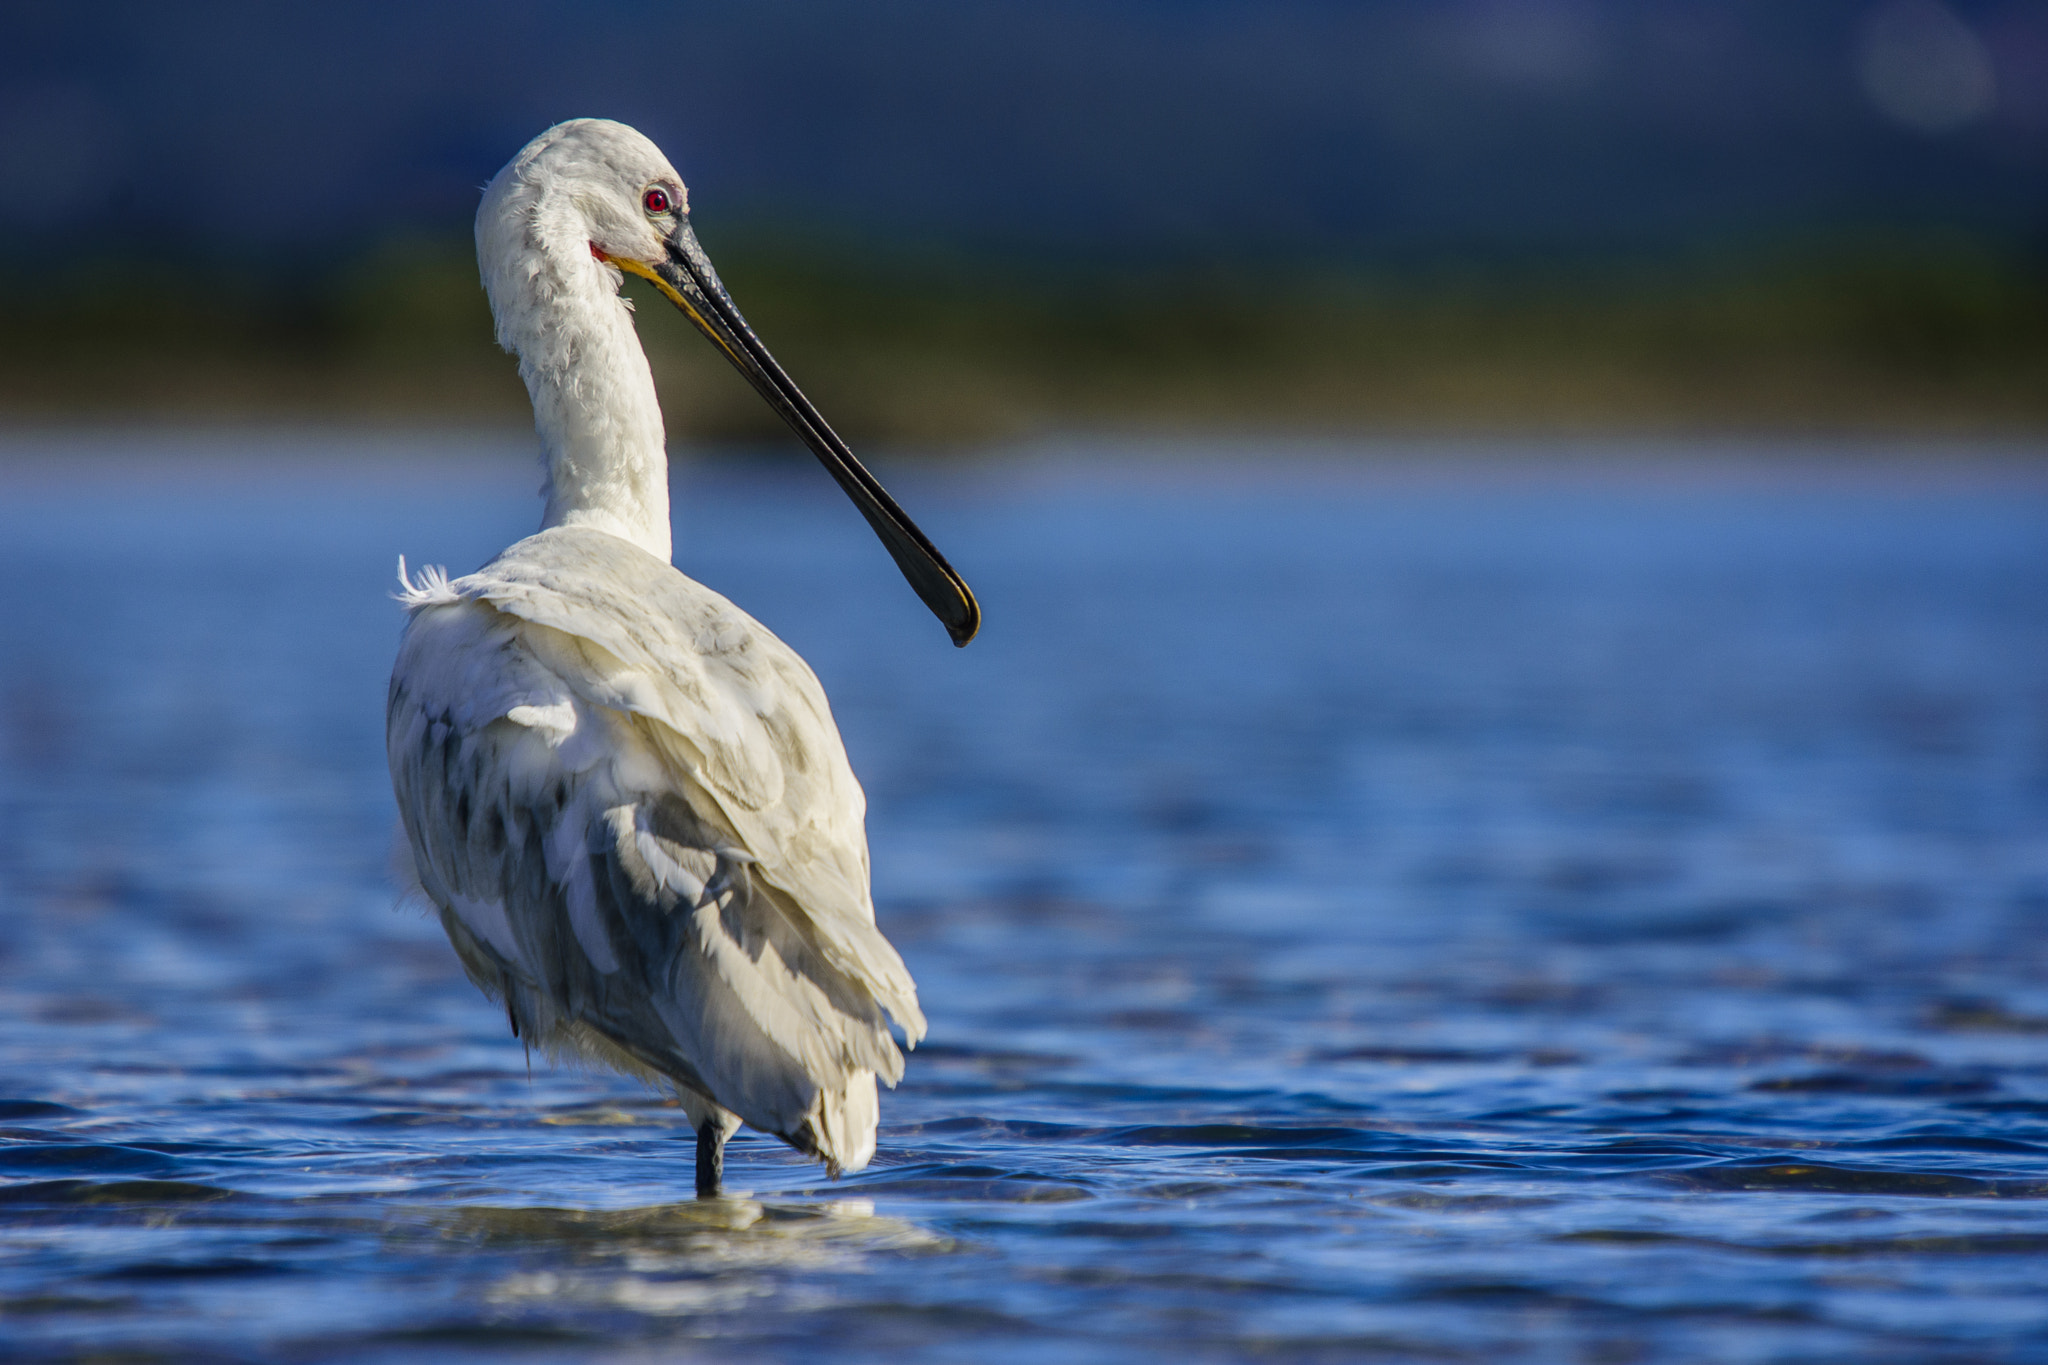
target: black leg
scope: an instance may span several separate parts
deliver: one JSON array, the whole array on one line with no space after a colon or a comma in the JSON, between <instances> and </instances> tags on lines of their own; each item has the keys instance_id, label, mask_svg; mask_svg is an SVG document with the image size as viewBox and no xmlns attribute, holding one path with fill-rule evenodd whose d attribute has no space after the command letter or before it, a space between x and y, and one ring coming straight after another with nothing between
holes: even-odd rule
<instances>
[{"instance_id":1,"label":"black leg","mask_svg":"<svg viewBox=\"0 0 2048 1365\"><path fill-rule=\"evenodd\" d=\"M720 1195L722 1181L722 1160L725 1135L722 1124L714 1120L696 1131L696 1194L698 1198L714 1198Z\"/></svg>"}]
</instances>

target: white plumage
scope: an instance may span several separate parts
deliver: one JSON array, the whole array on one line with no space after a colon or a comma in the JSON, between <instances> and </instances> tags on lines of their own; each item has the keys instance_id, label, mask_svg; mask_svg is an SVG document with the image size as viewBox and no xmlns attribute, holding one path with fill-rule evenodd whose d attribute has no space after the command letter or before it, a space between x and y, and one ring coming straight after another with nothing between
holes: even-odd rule
<instances>
[{"instance_id":1,"label":"white plumage","mask_svg":"<svg viewBox=\"0 0 2048 1365\"><path fill-rule=\"evenodd\" d=\"M796 653L737 607L671 568L663 421L620 284L622 269L654 279L754 381L828 463L850 457L746 329L690 235L681 180L650 141L617 123L582 119L549 130L520 153L488 186L477 224L479 259L503 346L516 354L534 404L547 475L543 529L453 582L434 569L403 585L409 620L390 684L387 738L394 788L417 876L473 981L505 1004L514 1029L531 1042L672 1084L701 1139L719 1142L741 1122L780 1136L838 1171L861 1169L874 1153L878 1078L894 1085L904 1068L889 1020L914 1044L926 1030L911 975L874 923L863 802L819 682ZM878 488L872 503L834 467L887 542L893 513L916 545L931 548Z\"/></svg>"}]
</instances>

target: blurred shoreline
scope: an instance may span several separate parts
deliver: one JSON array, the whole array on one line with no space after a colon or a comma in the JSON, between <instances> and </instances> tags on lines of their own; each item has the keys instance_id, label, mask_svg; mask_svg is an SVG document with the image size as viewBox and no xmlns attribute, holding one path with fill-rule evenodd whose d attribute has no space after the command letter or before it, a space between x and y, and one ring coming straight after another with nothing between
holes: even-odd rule
<instances>
[{"instance_id":1,"label":"blurred shoreline","mask_svg":"<svg viewBox=\"0 0 2048 1365\"><path fill-rule=\"evenodd\" d=\"M965 452L1083 431L1114 437L1204 438L1253 431L1289 439L1536 436L1659 439L1744 436L2026 438L2048 432L2048 277L2032 258L1970 241L1864 241L1629 263L1177 268L1154 273L772 245L721 253L727 280L761 335L855 445ZM0 427L309 425L527 430L528 406L511 359L498 351L466 242L417 238L386 246L324 276L136 265L91 283L0 281ZM635 284L641 329L675 441L730 445L777 439L776 420L679 315Z\"/></svg>"},{"instance_id":2,"label":"blurred shoreline","mask_svg":"<svg viewBox=\"0 0 2048 1365\"><path fill-rule=\"evenodd\" d=\"M1718 437L1545 436L1294 436L1252 431L1167 435L1070 430L970 448L880 444L862 448L864 459L898 490L926 482L928 495L971 495L984 486L1012 493L1033 487L1126 483L1139 494L1163 480L1178 489L1275 489L1298 484L1385 488L1664 488L1676 491L1858 487L1876 493L1979 487L2039 491L2048 485L2048 436L1756 435ZM0 495L99 483L115 488L230 485L246 489L332 482L339 487L457 486L522 499L537 492L541 477L533 434L500 425L68 424L0 427ZM680 506L726 481L786 483L794 496L834 496L810 454L792 438L742 443L669 442L671 482Z\"/></svg>"}]
</instances>

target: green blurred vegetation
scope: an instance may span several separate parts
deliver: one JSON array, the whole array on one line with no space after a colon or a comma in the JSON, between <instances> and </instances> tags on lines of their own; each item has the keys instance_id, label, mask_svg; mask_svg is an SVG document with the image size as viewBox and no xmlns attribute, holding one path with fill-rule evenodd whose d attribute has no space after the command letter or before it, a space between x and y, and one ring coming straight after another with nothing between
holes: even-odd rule
<instances>
[{"instance_id":1,"label":"green blurred vegetation","mask_svg":"<svg viewBox=\"0 0 2048 1365\"><path fill-rule=\"evenodd\" d=\"M747 248L724 247L710 234L724 276L752 323L834 423L856 442L963 445L1053 428L1363 432L2037 431L2048 426L2048 274L2031 258L1960 240L1863 239L1628 262L1124 271L784 243L756 234ZM525 424L526 400L509 358L496 350L467 240L395 241L327 274L99 260L0 279L0 421L314 420ZM635 282L642 329L675 436L714 441L772 435L775 419L678 314Z\"/></svg>"}]
</instances>

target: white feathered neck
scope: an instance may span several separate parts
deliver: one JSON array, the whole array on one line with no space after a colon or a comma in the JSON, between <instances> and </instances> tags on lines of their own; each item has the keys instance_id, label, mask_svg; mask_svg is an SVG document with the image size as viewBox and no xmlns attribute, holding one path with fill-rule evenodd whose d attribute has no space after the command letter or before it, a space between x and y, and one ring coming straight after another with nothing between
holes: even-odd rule
<instances>
[{"instance_id":1,"label":"white feathered neck","mask_svg":"<svg viewBox=\"0 0 2048 1365\"><path fill-rule=\"evenodd\" d=\"M582 147L573 136L538 140L498 174L487 188L475 223L479 262L501 346L515 355L533 404L545 471L543 528L566 525L586 526L625 538L666 562L672 552L664 426L648 362L633 326L630 305L617 295L621 272L591 254L594 187L609 170L599 148Z\"/></svg>"}]
</instances>

